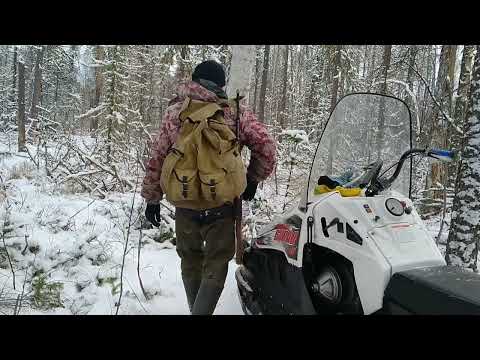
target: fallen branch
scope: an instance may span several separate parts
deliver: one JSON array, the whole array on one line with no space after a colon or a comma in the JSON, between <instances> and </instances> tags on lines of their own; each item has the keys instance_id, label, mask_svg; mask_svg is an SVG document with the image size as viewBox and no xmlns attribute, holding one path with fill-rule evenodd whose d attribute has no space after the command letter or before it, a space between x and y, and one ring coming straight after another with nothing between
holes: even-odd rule
<instances>
[{"instance_id":1,"label":"fallen branch","mask_svg":"<svg viewBox=\"0 0 480 360\"><path fill-rule=\"evenodd\" d=\"M19 315L21 310L24 297L25 289L25 285L28 272L28 266L25 271L24 279L22 288L22 292L19 299L20 299L19 304L18 310L16 314Z\"/></svg>"},{"instance_id":2,"label":"fallen branch","mask_svg":"<svg viewBox=\"0 0 480 360\"><path fill-rule=\"evenodd\" d=\"M63 162L64 164L64 161L70 153L70 149L69 147L65 155L61 157L60 161L58 161L56 166L53 167L51 171L53 173Z\"/></svg>"},{"instance_id":3,"label":"fallen branch","mask_svg":"<svg viewBox=\"0 0 480 360\"><path fill-rule=\"evenodd\" d=\"M77 154L86 159L93 165L99 168L118 180L123 189L123 182L131 188L133 188L134 187L132 183L127 179L121 179L117 173L115 167L113 170L106 167L101 164L79 149L73 146L72 147L72 148Z\"/></svg>"},{"instance_id":4,"label":"fallen branch","mask_svg":"<svg viewBox=\"0 0 480 360\"><path fill-rule=\"evenodd\" d=\"M126 278L126 280L133 294L142 308L145 312L146 313L148 314L148 312L145 308L137 295L135 291L134 291L132 286L128 280L128 278Z\"/></svg>"},{"instance_id":5,"label":"fallen branch","mask_svg":"<svg viewBox=\"0 0 480 360\"><path fill-rule=\"evenodd\" d=\"M28 234L25 233L25 247L22 251L21 253L23 257L25 255L26 251L27 250L29 245L28 242Z\"/></svg>"},{"instance_id":6,"label":"fallen branch","mask_svg":"<svg viewBox=\"0 0 480 360\"><path fill-rule=\"evenodd\" d=\"M163 204L160 200L159 204L169 211L172 215L175 215L175 211L170 208L167 205Z\"/></svg>"},{"instance_id":7,"label":"fallen branch","mask_svg":"<svg viewBox=\"0 0 480 360\"><path fill-rule=\"evenodd\" d=\"M117 168L114 163L112 166L112 167L114 171L115 175L115 176L119 182L119 183L121 187L121 192L123 193L125 192L125 188L124 187L123 182L120 178L118 174Z\"/></svg>"},{"instance_id":8,"label":"fallen branch","mask_svg":"<svg viewBox=\"0 0 480 360\"><path fill-rule=\"evenodd\" d=\"M10 267L13 277L13 288L15 291L16 287L16 280L15 271L14 271L12 262L5 242L5 237L3 231L2 233L2 240L3 244L7 257Z\"/></svg>"},{"instance_id":9,"label":"fallen branch","mask_svg":"<svg viewBox=\"0 0 480 360\"><path fill-rule=\"evenodd\" d=\"M79 177L73 177L71 178L74 182L75 181L81 185L84 191L85 190L89 190L91 193L95 192L89 186L84 183L83 182ZM66 165L62 164L63 169L61 168L58 169L67 175L67 177L71 175L73 175L72 174L68 168L67 169ZM57 184L57 185L61 185L64 181L65 180L60 180Z\"/></svg>"},{"instance_id":10,"label":"fallen branch","mask_svg":"<svg viewBox=\"0 0 480 360\"><path fill-rule=\"evenodd\" d=\"M66 227L68 227L70 225L70 221L81 212L84 210L89 208L91 204L93 204L96 200L97 199L93 199L87 206L79 210L69 218L65 226Z\"/></svg>"},{"instance_id":11,"label":"fallen branch","mask_svg":"<svg viewBox=\"0 0 480 360\"><path fill-rule=\"evenodd\" d=\"M140 229L139 243L138 247L138 251L137 258L138 256L137 269L137 273L139 281L140 286L143 294L144 295L146 300L148 301L149 299L147 292L145 291L141 277L140 270L140 258L142 242L143 234L142 229Z\"/></svg>"},{"instance_id":12,"label":"fallen branch","mask_svg":"<svg viewBox=\"0 0 480 360\"><path fill-rule=\"evenodd\" d=\"M122 259L121 271L120 276L120 293L118 301L115 305L116 306L116 310L115 315L118 315L119 309L121 304L121 300L123 295L123 275L124 271L125 261L128 245L129 238L132 224L132 219L135 201L135 197L137 190L139 176L138 178L138 164L137 166L137 173L135 187L134 192L132 198L132 203L130 209L128 225L123 254Z\"/></svg>"},{"instance_id":13,"label":"fallen branch","mask_svg":"<svg viewBox=\"0 0 480 360\"><path fill-rule=\"evenodd\" d=\"M24 149L25 149L29 156L31 160L38 169L39 167L38 163L37 163L32 155L29 150L27 146L25 145Z\"/></svg>"},{"instance_id":14,"label":"fallen branch","mask_svg":"<svg viewBox=\"0 0 480 360\"><path fill-rule=\"evenodd\" d=\"M3 155L16 156L28 159L30 158L27 156L21 155L17 153L15 153L8 151L0 151L0 155Z\"/></svg>"}]
</instances>

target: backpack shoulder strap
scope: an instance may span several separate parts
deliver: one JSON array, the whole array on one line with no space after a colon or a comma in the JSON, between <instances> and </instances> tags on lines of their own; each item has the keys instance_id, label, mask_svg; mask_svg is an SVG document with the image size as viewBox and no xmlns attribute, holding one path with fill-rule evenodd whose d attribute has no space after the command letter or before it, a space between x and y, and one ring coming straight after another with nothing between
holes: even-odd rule
<instances>
[{"instance_id":1,"label":"backpack shoulder strap","mask_svg":"<svg viewBox=\"0 0 480 360\"><path fill-rule=\"evenodd\" d=\"M188 107L191 101L192 100L188 97L186 97L182 104L182 106L181 106L179 114L180 114L185 111Z\"/></svg>"},{"instance_id":2,"label":"backpack shoulder strap","mask_svg":"<svg viewBox=\"0 0 480 360\"><path fill-rule=\"evenodd\" d=\"M236 118L237 114L237 110L236 99L234 98L230 98L228 99L221 99L219 102L219 104L223 107L228 107L230 110L234 119ZM243 113L241 109L240 110L240 115L241 117ZM241 95L240 100L244 98L244 96L242 96Z\"/></svg>"}]
</instances>

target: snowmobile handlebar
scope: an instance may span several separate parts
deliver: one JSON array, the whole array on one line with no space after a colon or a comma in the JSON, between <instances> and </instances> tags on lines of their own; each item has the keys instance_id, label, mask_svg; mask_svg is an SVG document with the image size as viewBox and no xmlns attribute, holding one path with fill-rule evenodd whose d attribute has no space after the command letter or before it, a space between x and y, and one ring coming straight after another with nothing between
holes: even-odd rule
<instances>
[{"instance_id":1,"label":"snowmobile handlebar","mask_svg":"<svg viewBox=\"0 0 480 360\"><path fill-rule=\"evenodd\" d=\"M453 151L437 149L426 149L414 148L407 151L401 156L399 161L393 174L390 178L377 178L372 180L366 191L366 196L372 196L376 195L380 192L385 190L389 188L398 177L405 161L413 155L418 154L423 154L426 156L434 158L443 161L450 162L455 159L455 154Z\"/></svg>"},{"instance_id":2,"label":"snowmobile handlebar","mask_svg":"<svg viewBox=\"0 0 480 360\"><path fill-rule=\"evenodd\" d=\"M444 161L449 162L453 161L455 158L455 152L453 151L437 149L431 149L426 151L427 153L426 155L433 158Z\"/></svg>"}]
</instances>

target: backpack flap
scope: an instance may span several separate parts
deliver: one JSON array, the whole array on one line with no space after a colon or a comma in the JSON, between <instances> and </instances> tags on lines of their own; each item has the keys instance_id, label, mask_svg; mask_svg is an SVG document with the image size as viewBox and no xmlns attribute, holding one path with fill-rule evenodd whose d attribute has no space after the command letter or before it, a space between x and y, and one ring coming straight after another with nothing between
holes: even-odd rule
<instances>
[{"instance_id":1,"label":"backpack flap","mask_svg":"<svg viewBox=\"0 0 480 360\"><path fill-rule=\"evenodd\" d=\"M189 99L188 98L189 102L187 108L180 112L179 118L182 122L188 119L192 122L195 123L211 118L218 112L222 112L222 108L218 104L214 103L210 103Z\"/></svg>"},{"instance_id":2,"label":"backpack flap","mask_svg":"<svg viewBox=\"0 0 480 360\"><path fill-rule=\"evenodd\" d=\"M230 193L228 189L228 185L225 180L227 172L223 171L219 171L221 172L204 174L199 173L199 177L201 185L201 195L205 200L210 201L220 201L225 202L232 201L234 197L231 197Z\"/></svg>"},{"instance_id":3,"label":"backpack flap","mask_svg":"<svg viewBox=\"0 0 480 360\"><path fill-rule=\"evenodd\" d=\"M238 169L238 168L228 171L224 169L218 172L198 173L200 181L200 196L207 201L219 201L223 203L231 202L242 194L246 187L246 178L245 171L241 163L242 168Z\"/></svg>"},{"instance_id":4,"label":"backpack flap","mask_svg":"<svg viewBox=\"0 0 480 360\"><path fill-rule=\"evenodd\" d=\"M166 195L167 200L172 203L185 200L194 201L199 200L199 188L200 186L198 181L196 156L190 155L195 152L195 145L193 141L194 134L197 129L189 123L185 123L185 125L182 129L178 140L170 150L166 157L162 168L161 179L161 186L163 191Z\"/></svg>"}]
</instances>

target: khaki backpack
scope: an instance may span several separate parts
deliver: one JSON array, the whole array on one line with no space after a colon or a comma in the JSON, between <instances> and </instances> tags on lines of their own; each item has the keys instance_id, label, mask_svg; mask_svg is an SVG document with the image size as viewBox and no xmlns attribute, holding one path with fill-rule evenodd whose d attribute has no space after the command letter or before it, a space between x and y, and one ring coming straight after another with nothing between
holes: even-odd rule
<instances>
[{"instance_id":1,"label":"khaki backpack","mask_svg":"<svg viewBox=\"0 0 480 360\"><path fill-rule=\"evenodd\" d=\"M219 206L232 201L242 194L246 186L246 171L241 155L240 145L235 135L225 122L221 103L210 103L187 98L182 107L179 116L182 125L177 139L164 160L160 182L161 187L168 201L178 207L194 209L206 209ZM224 105L231 105L231 101L224 101Z\"/></svg>"}]
</instances>

